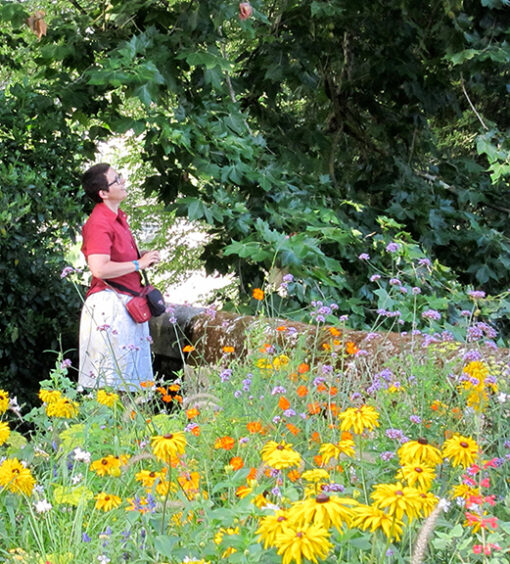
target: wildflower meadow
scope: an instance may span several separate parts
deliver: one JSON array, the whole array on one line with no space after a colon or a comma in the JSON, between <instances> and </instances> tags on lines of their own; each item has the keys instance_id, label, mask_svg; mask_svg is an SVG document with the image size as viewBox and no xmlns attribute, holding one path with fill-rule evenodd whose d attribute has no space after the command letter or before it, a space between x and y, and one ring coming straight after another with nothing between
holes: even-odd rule
<instances>
[{"instance_id":1,"label":"wildflower meadow","mask_svg":"<svg viewBox=\"0 0 510 564\"><path fill-rule=\"evenodd\" d=\"M281 564L324 563L510 563L510 453L508 355L492 324L480 321L487 299L482 291L468 290L462 297L466 305L459 313L460 324L445 329L442 312L432 306L402 273L372 276L386 301L364 342L384 344L386 322L395 333L402 325L396 308L403 298L415 324L411 331L421 355L402 353L382 362L345 336L350 317L335 304L313 302L308 313L310 322L329 336L318 348L309 347L284 324L248 334L245 354L236 356L233 345L224 345L219 363L181 371L174 379L143 382L136 393L128 394L110 390L78 390L73 380L73 368L61 353L52 372L40 383L39 404L28 412L4 391L0 391L0 482L1 488L0 561L31 564L104 563L210 564L219 562ZM267 288L253 289L261 317L270 314ZM293 276L287 275L279 287L283 299L292 292ZM188 342L182 354L194 354L195 346Z\"/></svg>"}]
</instances>

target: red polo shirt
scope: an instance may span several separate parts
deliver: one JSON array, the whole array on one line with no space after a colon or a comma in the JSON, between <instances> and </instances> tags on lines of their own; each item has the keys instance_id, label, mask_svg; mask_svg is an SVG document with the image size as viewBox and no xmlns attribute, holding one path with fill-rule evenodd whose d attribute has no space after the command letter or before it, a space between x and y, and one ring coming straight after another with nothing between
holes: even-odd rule
<instances>
[{"instance_id":1,"label":"red polo shirt","mask_svg":"<svg viewBox=\"0 0 510 564\"><path fill-rule=\"evenodd\" d=\"M111 260L115 262L125 262L134 260L138 258L137 247L127 222L126 215L121 209L117 215L103 203L97 203L82 230L83 242L81 249L86 259L92 254L102 254L109 255ZM128 274L110 279L138 292L142 289L140 272L133 272ZM96 292L104 290L107 286L103 280L93 276L90 287L87 293L87 297Z\"/></svg>"}]
</instances>

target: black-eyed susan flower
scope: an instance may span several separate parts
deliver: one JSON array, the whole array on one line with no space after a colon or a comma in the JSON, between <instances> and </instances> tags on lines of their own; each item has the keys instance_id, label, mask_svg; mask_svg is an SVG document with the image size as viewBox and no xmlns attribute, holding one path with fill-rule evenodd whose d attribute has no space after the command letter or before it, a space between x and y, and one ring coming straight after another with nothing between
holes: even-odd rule
<instances>
[{"instance_id":1,"label":"black-eyed susan flower","mask_svg":"<svg viewBox=\"0 0 510 564\"><path fill-rule=\"evenodd\" d=\"M274 514L265 516L260 520L259 527L255 534L259 535L259 540L264 543L264 549L275 546L276 537L283 532L288 523L288 511L281 509L275 512Z\"/></svg>"},{"instance_id":2,"label":"black-eyed susan flower","mask_svg":"<svg viewBox=\"0 0 510 564\"><path fill-rule=\"evenodd\" d=\"M284 441L278 443L274 441L269 441L261 450L262 459L266 465L279 470L300 465L302 461L301 455L292 448L292 446Z\"/></svg>"},{"instance_id":3,"label":"black-eyed susan flower","mask_svg":"<svg viewBox=\"0 0 510 564\"><path fill-rule=\"evenodd\" d=\"M90 466L90 470L101 476L109 475L116 477L120 476L122 467L125 466L130 456L125 455L117 456L113 455L109 455L100 459L93 461Z\"/></svg>"},{"instance_id":4,"label":"black-eyed susan flower","mask_svg":"<svg viewBox=\"0 0 510 564\"><path fill-rule=\"evenodd\" d=\"M352 507L359 503L351 498L329 495L324 492L314 497L296 502L289 508L289 517L292 522L298 525L314 523L328 530L332 525L340 531L344 523L349 525L352 517Z\"/></svg>"},{"instance_id":5,"label":"black-eyed susan flower","mask_svg":"<svg viewBox=\"0 0 510 564\"><path fill-rule=\"evenodd\" d=\"M426 438L419 438L419 439L406 442L398 449L397 454L402 465L409 463L426 464L430 466L434 466L442 463L442 458L440 450L429 443Z\"/></svg>"},{"instance_id":6,"label":"black-eyed susan flower","mask_svg":"<svg viewBox=\"0 0 510 564\"><path fill-rule=\"evenodd\" d=\"M416 487L425 490L429 490L433 481L437 477L433 468L424 464L414 463L408 463L403 465L396 475L396 479L404 481L410 486Z\"/></svg>"},{"instance_id":7,"label":"black-eyed susan flower","mask_svg":"<svg viewBox=\"0 0 510 564\"><path fill-rule=\"evenodd\" d=\"M476 488L464 483L463 484L459 484L452 487L450 491L451 498L456 498L458 497L466 500L474 496L480 495L480 490L477 486Z\"/></svg>"},{"instance_id":8,"label":"black-eyed susan flower","mask_svg":"<svg viewBox=\"0 0 510 564\"><path fill-rule=\"evenodd\" d=\"M51 402L47 404L46 409L46 413L48 417L67 418L72 418L76 416L79 412L79 408L78 403L66 397L61 397L61 398Z\"/></svg>"},{"instance_id":9,"label":"black-eyed susan flower","mask_svg":"<svg viewBox=\"0 0 510 564\"><path fill-rule=\"evenodd\" d=\"M2 414L6 412L9 406L9 396L8 392L2 389L0 389L0 414Z\"/></svg>"},{"instance_id":10,"label":"black-eyed susan flower","mask_svg":"<svg viewBox=\"0 0 510 564\"><path fill-rule=\"evenodd\" d=\"M119 395L113 392L108 392L102 389L97 391L96 399L99 404L104 405L111 408L119 401Z\"/></svg>"},{"instance_id":11,"label":"black-eyed susan flower","mask_svg":"<svg viewBox=\"0 0 510 564\"><path fill-rule=\"evenodd\" d=\"M154 455L160 460L167 463L171 463L171 460L184 453L186 445L186 438L184 432L176 432L161 436L153 436L151 439L151 445Z\"/></svg>"},{"instance_id":12,"label":"black-eyed susan flower","mask_svg":"<svg viewBox=\"0 0 510 564\"><path fill-rule=\"evenodd\" d=\"M379 414L373 406L363 405L357 408L349 408L338 414L338 417L341 421L340 429L343 431L352 431L355 433L360 434L365 430L372 430L379 426Z\"/></svg>"},{"instance_id":13,"label":"black-eyed susan flower","mask_svg":"<svg viewBox=\"0 0 510 564\"><path fill-rule=\"evenodd\" d=\"M324 560L333 546L329 539L329 532L323 527L313 524L296 527L286 526L281 533L275 538L275 545L277 548L277 554L282 556L282 564L289 564L294 561L297 564L301 564L304 558L316 563L318 558Z\"/></svg>"},{"instance_id":14,"label":"black-eyed susan flower","mask_svg":"<svg viewBox=\"0 0 510 564\"><path fill-rule=\"evenodd\" d=\"M469 437L466 437L456 433L453 437L445 441L442 448L442 454L444 458L448 458L454 467L461 465L466 468L474 463L478 456L479 448L475 440Z\"/></svg>"},{"instance_id":15,"label":"black-eyed susan flower","mask_svg":"<svg viewBox=\"0 0 510 564\"><path fill-rule=\"evenodd\" d=\"M387 509L388 513L398 519L402 519L404 514L411 520L419 516L422 500L419 495L420 491L413 487L405 486L402 483L398 482L394 484L378 484L374 486L374 490L371 496L374 501L374 505L382 509Z\"/></svg>"},{"instance_id":16,"label":"black-eyed susan flower","mask_svg":"<svg viewBox=\"0 0 510 564\"><path fill-rule=\"evenodd\" d=\"M24 466L17 458L4 460L0 466L0 485L13 493L20 494L31 495L33 488L35 484L35 480L29 469Z\"/></svg>"},{"instance_id":17,"label":"black-eyed susan flower","mask_svg":"<svg viewBox=\"0 0 510 564\"><path fill-rule=\"evenodd\" d=\"M327 465L331 459L339 460L341 454L346 454L344 455L353 457L355 453L354 448L354 442L349 439L340 440L338 443L325 443L320 446L319 453L322 458L323 464Z\"/></svg>"},{"instance_id":18,"label":"black-eyed susan flower","mask_svg":"<svg viewBox=\"0 0 510 564\"><path fill-rule=\"evenodd\" d=\"M402 533L404 524L402 520L388 514L378 507L371 505L359 505L353 509L353 517L351 523L351 527L359 528L362 530L369 530L373 533L377 530L381 530L389 540L400 540Z\"/></svg>"},{"instance_id":19,"label":"black-eyed susan flower","mask_svg":"<svg viewBox=\"0 0 510 564\"><path fill-rule=\"evenodd\" d=\"M135 479L142 483L143 487L149 490L153 488L155 483L161 481L165 479L165 471L158 472L156 471L142 470L135 474Z\"/></svg>"},{"instance_id":20,"label":"black-eyed susan flower","mask_svg":"<svg viewBox=\"0 0 510 564\"><path fill-rule=\"evenodd\" d=\"M423 517L428 517L437 505L439 502L439 498L431 492L426 492L420 491L419 496L421 501L421 505L420 512Z\"/></svg>"},{"instance_id":21,"label":"black-eyed susan flower","mask_svg":"<svg viewBox=\"0 0 510 564\"><path fill-rule=\"evenodd\" d=\"M47 404L52 403L62 398L62 393L58 390L51 390L41 389L38 394L38 396L42 402Z\"/></svg>"},{"instance_id":22,"label":"black-eyed susan flower","mask_svg":"<svg viewBox=\"0 0 510 564\"><path fill-rule=\"evenodd\" d=\"M115 495L104 492L101 492L95 496L96 503L95 504L95 508L106 512L116 508L120 506L122 502L121 498Z\"/></svg>"},{"instance_id":23,"label":"black-eyed susan flower","mask_svg":"<svg viewBox=\"0 0 510 564\"><path fill-rule=\"evenodd\" d=\"M0 422L0 445L2 445L9 439L10 433L11 432L8 423L4 422Z\"/></svg>"}]
</instances>

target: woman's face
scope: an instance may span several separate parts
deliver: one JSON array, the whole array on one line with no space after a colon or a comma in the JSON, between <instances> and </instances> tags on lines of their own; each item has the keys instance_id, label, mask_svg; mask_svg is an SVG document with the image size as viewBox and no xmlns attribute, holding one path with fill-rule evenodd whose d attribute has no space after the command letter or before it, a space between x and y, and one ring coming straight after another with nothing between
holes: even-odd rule
<instances>
[{"instance_id":1,"label":"woman's face","mask_svg":"<svg viewBox=\"0 0 510 564\"><path fill-rule=\"evenodd\" d=\"M105 174L108 184L108 191L104 193L107 197L102 199L107 199L113 201L121 202L126 198L127 194L125 183L125 179L112 168L110 167Z\"/></svg>"}]
</instances>

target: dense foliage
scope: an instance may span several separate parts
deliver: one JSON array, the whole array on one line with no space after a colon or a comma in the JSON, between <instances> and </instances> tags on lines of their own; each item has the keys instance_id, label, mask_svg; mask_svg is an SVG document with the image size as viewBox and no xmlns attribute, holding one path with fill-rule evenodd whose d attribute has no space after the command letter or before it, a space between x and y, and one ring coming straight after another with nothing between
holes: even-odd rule
<instances>
[{"instance_id":1,"label":"dense foliage","mask_svg":"<svg viewBox=\"0 0 510 564\"><path fill-rule=\"evenodd\" d=\"M40 184L64 194L81 163L71 155L88 156L91 144L123 133L138 136L136 157L148 173L143 188L183 216L207 223L211 236L202 256L210 270L236 271L244 295L270 271L275 280L290 271L298 282L289 311L316 297L332 298L358 311L357 323L368 323L375 315L377 297L366 283L366 270L355 258L368 250L376 266L386 267L385 246L392 240L419 244L427 255L449 267L447 278L497 293L506 289L510 249L505 199L510 168L507 106L510 53L507 34L510 12L506 0L486 0L376 3L279 0L254 0L252 16L240 20L237 2L199 1L113 0L105 5L90 0L22 2L0 1L0 89L4 98L26 130L19 140L20 157L3 144L2 158L26 187L34 174ZM42 218L33 211L26 217L52 230L52 197L45 198ZM9 246L16 250L29 239L28 250L39 253L38 239L27 231L23 241L9 235ZM54 145L67 150L34 163L31 155ZM30 13L44 9L31 29L25 23ZM448 296L449 287L438 280L435 288ZM82 212L75 207L68 224L73 225ZM32 127L41 133L33 146ZM39 100L37 107L22 100Z\"/></svg>"}]
</instances>

